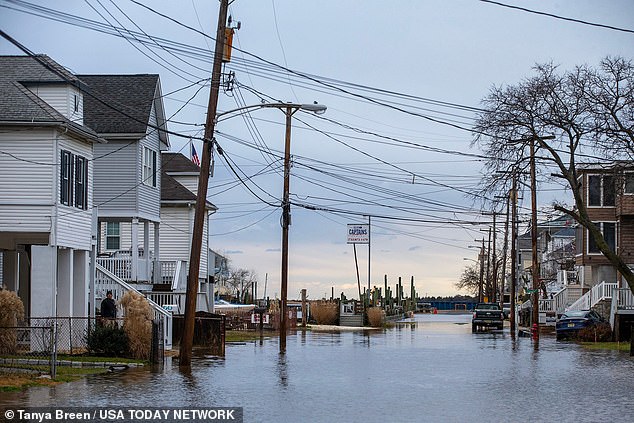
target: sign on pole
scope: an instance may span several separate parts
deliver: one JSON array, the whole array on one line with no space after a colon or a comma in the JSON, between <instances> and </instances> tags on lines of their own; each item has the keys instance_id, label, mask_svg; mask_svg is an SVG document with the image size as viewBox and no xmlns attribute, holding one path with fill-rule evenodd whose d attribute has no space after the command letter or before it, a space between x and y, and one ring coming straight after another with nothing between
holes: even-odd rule
<instances>
[{"instance_id":1,"label":"sign on pole","mask_svg":"<svg viewBox=\"0 0 634 423\"><path fill-rule=\"evenodd\" d=\"M347 224L347 244L369 244L370 240L370 228L368 224Z\"/></svg>"}]
</instances>

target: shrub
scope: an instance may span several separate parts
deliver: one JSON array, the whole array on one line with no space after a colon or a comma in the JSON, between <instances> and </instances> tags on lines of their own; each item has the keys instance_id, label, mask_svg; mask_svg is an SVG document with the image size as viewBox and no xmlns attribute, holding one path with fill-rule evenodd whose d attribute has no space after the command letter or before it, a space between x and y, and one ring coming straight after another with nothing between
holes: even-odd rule
<instances>
[{"instance_id":1,"label":"shrub","mask_svg":"<svg viewBox=\"0 0 634 423\"><path fill-rule=\"evenodd\" d=\"M115 324L108 324L111 322L99 322L87 335L87 344L89 352L95 354L116 357L124 356L128 354L128 338L124 330L120 328Z\"/></svg>"},{"instance_id":2,"label":"shrub","mask_svg":"<svg viewBox=\"0 0 634 423\"><path fill-rule=\"evenodd\" d=\"M321 301L317 301L312 303L310 308L312 317L314 317L317 324L332 325L337 323L339 312L339 305L335 302Z\"/></svg>"},{"instance_id":3,"label":"shrub","mask_svg":"<svg viewBox=\"0 0 634 423\"><path fill-rule=\"evenodd\" d=\"M123 329L128 337L129 351L133 358L142 359L149 359L151 349L152 333L152 324L153 314L151 306L144 297L132 291L128 291L121 299L120 302L124 309L124 322Z\"/></svg>"},{"instance_id":4,"label":"shrub","mask_svg":"<svg viewBox=\"0 0 634 423\"><path fill-rule=\"evenodd\" d=\"M367 311L368 321L369 325L373 327L381 327L384 321L385 313L381 308L377 307L370 307Z\"/></svg>"},{"instance_id":5,"label":"shrub","mask_svg":"<svg viewBox=\"0 0 634 423\"><path fill-rule=\"evenodd\" d=\"M577 340L585 342L604 342L611 341L612 337L612 332L611 327L608 323L603 324L603 323L581 329L577 334L576 337Z\"/></svg>"},{"instance_id":6,"label":"shrub","mask_svg":"<svg viewBox=\"0 0 634 423\"><path fill-rule=\"evenodd\" d=\"M17 348L17 329L14 328L18 325L18 320L24 317L24 307L22 301L15 292L7 290L0 290L0 327L8 327L13 329L0 329L0 354L12 354L16 352Z\"/></svg>"}]
</instances>

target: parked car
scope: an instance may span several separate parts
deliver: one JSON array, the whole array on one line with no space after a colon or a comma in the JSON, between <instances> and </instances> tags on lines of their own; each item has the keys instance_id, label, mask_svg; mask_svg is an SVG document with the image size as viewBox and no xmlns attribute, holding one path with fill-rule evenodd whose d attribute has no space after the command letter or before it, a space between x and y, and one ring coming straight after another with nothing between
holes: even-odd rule
<instances>
[{"instance_id":1,"label":"parked car","mask_svg":"<svg viewBox=\"0 0 634 423\"><path fill-rule=\"evenodd\" d=\"M608 324L595 310L584 310L582 311L570 311L563 313L556 323L556 338L559 340L575 336L580 330L589 327Z\"/></svg>"},{"instance_id":2,"label":"parked car","mask_svg":"<svg viewBox=\"0 0 634 423\"><path fill-rule=\"evenodd\" d=\"M504 320L504 314L498 303L479 303L475 306L472 318L472 332L474 333L481 329L494 327L499 330L503 330Z\"/></svg>"},{"instance_id":3,"label":"parked car","mask_svg":"<svg viewBox=\"0 0 634 423\"><path fill-rule=\"evenodd\" d=\"M217 299L214 303L214 309L216 312L237 311L249 311L254 309L256 305L250 304L242 304L230 303L226 301L221 299Z\"/></svg>"}]
</instances>

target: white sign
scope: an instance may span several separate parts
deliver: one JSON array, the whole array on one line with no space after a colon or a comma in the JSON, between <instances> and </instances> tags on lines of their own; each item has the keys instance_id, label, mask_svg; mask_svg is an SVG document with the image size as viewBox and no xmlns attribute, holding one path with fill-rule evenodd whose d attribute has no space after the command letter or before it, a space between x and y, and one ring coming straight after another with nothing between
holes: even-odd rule
<instances>
[{"instance_id":1,"label":"white sign","mask_svg":"<svg viewBox=\"0 0 634 423\"><path fill-rule=\"evenodd\" d=\"M347 224L347 244L369 244L370 240L370 228L368 224Z\"/></svg>"}]
</instances>

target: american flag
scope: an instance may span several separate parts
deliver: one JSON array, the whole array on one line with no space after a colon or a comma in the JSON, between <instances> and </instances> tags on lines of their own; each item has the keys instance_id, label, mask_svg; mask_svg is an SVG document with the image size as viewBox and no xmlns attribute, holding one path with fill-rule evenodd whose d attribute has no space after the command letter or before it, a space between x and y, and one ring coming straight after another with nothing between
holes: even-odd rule
<instances>
[{"instance_id":1,"label":"american flag","mask_svg":"<svg viewBox=\"0 0 634 423\"><path fill-rule=\"evenodd\" d=\"M193 163L200 167L200 161L197 153L195 148L193 144L191 144L191 159Z\"/></svg>"}]
</instances>

